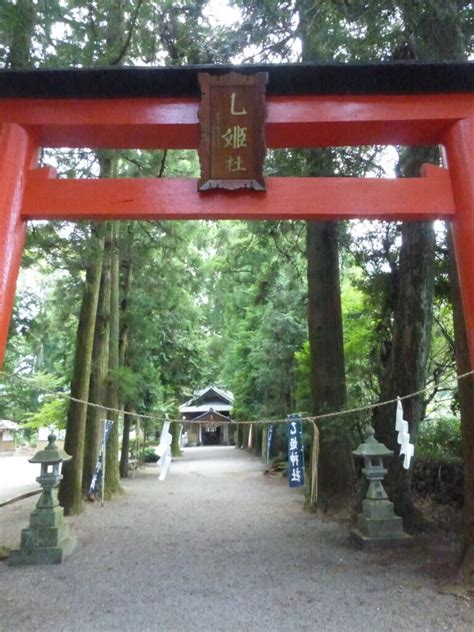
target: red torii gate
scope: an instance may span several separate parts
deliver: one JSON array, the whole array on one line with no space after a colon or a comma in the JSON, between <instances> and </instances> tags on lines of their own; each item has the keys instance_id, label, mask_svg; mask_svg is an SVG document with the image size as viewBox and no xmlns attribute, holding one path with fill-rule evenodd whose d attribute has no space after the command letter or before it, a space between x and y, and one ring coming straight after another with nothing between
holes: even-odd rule
<instances>
[{"instance_id":1,"label":"red torii gate","mask_svg":"<svg viewBox=\"0 0 474 632\"><path fill-rule=\"evenodd\" d=\"M28 219L88 220L123 219L327 219L451 220L469 342L470 366L474 369L474 65L469 63L420 64L403 63L370 65L301 65L140 69L106 69L50 71L0 71L0 347L0 368L3 360ZM441 144L446 150L449 169L426 166L422 177L410 179L306 178L267 178L267 192L237 191L198 192L196 179L120 179L56 180L52 168L36 168L38 151L41 147L66 147L158 149L197 149L199 142L197 73L201 71L222 74L233 70L245 73L269 72L266 136L268 148L306 148L381 144Z\"/></svg>"}]
</instances>

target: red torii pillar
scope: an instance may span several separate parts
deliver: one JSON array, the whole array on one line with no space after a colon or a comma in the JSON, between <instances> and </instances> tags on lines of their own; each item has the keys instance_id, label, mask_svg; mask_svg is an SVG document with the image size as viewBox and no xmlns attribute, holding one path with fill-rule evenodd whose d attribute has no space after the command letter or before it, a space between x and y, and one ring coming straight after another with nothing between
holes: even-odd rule
<instances>
[{"instance_id":1,"label":"red torii pillar","mask_svg":"<svg viewBox=\"0 0 474 632\"><path fill-rule=\"evenodd\" d=\"M456 209L456 214L452 222L452 231L466 327L469 347L470 369L474 370L474 116L455 122L445 134L443 141L446 150L449 170L451 178Z\"/></svg>"},{"instance_id":2,"label":"red torii pillar","mask_svg":"<svg viewBox=\"0 0 474 632\"><path fill-rule=\"evenodd\" d=\"M0 279L0 369L3 364L11 315L14 303L16 282L20 266L26 231L26 222L21 216L22 199L28 171L33 164L35 153L35 148L25 129L16 124L7 123L0 126Z\"/></svg>"}]
</instances>

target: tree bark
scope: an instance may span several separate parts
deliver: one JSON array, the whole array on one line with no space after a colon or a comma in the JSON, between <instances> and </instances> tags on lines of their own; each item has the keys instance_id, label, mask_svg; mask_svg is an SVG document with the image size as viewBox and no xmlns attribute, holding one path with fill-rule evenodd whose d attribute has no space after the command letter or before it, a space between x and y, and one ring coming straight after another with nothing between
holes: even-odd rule
<instances>
[{"instance_id":1,"label":"tree bark","mask_svg":"<svg viewBox=\"0 0 474 632\"><path fill-rule=\"evenodd\" d=\"M346 402L346 393L342 317L340 294L337 225L330 222L307 222L308 293L308 324L310 347L310 370L311 410L314 415L344 409ZM326 498L331 495L349 496L352 492L355 475L347 430L343 421L335 419L327 422L319 422L320 438L319 478L321 491Z\"/></svg>"},{"instance_id":2,"label":"tree bark","mask_svg":"<svg viewBox=\"0 0 474 632\"><path fill-rule=\"evenodd\" d=\"M170 425L170 432L172 436L171 451L172 456L181 456L182 454L179 443L180 432L181 428L181 424L177 422L172 422Z\"/></svg>"},{"instance_id":3,"label":"tree bark","mask_svg":"<svg viewBox=\"0 0 474 632\"><path fill-rule=\"evenodd\" d=\"M90 385L90 401L96 404L106 406L109 362L111 299L111 226L110 222L101 222L100 228L104 241L103 267L93 353L93 360ZM84 495L88 492L97 461L103 434L104 420L109 417L103 409L95 407L89 407L86 424L86 432L83 479ZM113 177L115 165L113 152L108 151L98 151L97 156L100 166L100 177L105 178Z\"/></svg>"},{"instance_id":4,"label":"tree bark","mask_svg":"<svg viewBox=\"0 0 474 632\"><path fill-rule=\"evenodd\" d=\"M382 401L409 394L424 389L426 382L426 371L431 343L432 311L433 299L435 237L432 223L420 222L418 223L405 223L402 228L402 244L400 254L398 293L394 316L394 329L388 369L382 386L381 395ZM405 519L405 526L409 528L416 527L420 518L413 505L411 490L411 470L404 470L399 455L399 447L396 441L395 422L395 404L376 409L374 416L374 427L377 439L394 451L394 456L389 468L387 483L390 498L394 503L396 512ZM404 417L408 422L411 442L416 444L418 424L424 415L424 401L423 394L403 401Z\"/></svg>"},{"instance_id":5,"label":"tree bark","mask_svg":"<svg viewBox=\"0 0 474 632\"><path fill-rule=\"evenodd\" d=\"M240 449L243 443L243 430L241 424L237 424L236 435L236 445L235 447Z\"/></svg>"},{"instance_id":6,"label":"tree bark","mask_svg":"<svg viewBox=\"0 0 474 632\"><path fill-rule=\"evenodd\" d=\"M399 258L395 306L393 317L393 332L386 373L381 377L381 401L388 400L422 390L426 384L427 365L431 346L432 317L434 284L435 234L432 222L405 222L402 226L402 241ZM403 518L407 528L416 528L422 524L421 515L415 510L411 492L411 470L405 470L399 457L399 447L396 441L395 422L395 404L375 409L373 420L376 438L395 452L390 464L387 479L387 488L396 512ZM401 156L397 168L398 175L405 177L418 177L421 165L426 162L436 162L439 158L436 148L426 147L407 148ZM418 425L425 413L424 396L420 395L403 401L404 417L408 422L411 442L416 444Z\"/></svg>"},{"instance_id":7,"label":"tree bark","mask_svg":"<svg viewBox=\"0 0 474 632\"><path fill-rule=\"evenodd\" d=\"M254 424L254 453L256 456L260 456L262 452L263 436L263 426L260 424Z\"/></svg>"},{"instance_id":8,"label":"tree bark","mask_svg":"<svg viewBox=\"0 0 474 632\"><path fill-rule=\"evenodd\" d=\"M85 402L89 399L89 385L96 318L102 267L101 253L103 249L103 238L97 234L97 244L98 256L93 259L86 272L86 278L76 339L76 344L73 373L71 384L71 396ZM82 486L85 431L87 412L87 404L70 400L68 413L65 449L73 458L63 465L63 477L59 490L59 500L64 509L66 516L82 512Z\"/></svg>"},{"instance_id":9,"label":"tree bark","mask_svg":"<svg viewBox=\"0 0 474 632\"><path fill-rule=\"evenodd\" d=\"M459 402L461 411L461 422L463 443L464 487L463 529L463 538L464 550L460 569L462 578L469 588L474 589L474 377L459 380L458 387ZM450 258L449 276L450 276L455 338L455 349L457 371L460 375L471 371L468 349L468 344L459 281L456 266L451 227L448 223L447 230L447 240Z\"/></svg>"},{"instance_id":10,"label":"tree bark","mask_svg":"<svg viewBox=\"0 0 474 632\"><path fill-rule=\"evenodd\" d=\"M134 407L128 403L124 407L124 423L122 437L121 455L119 467L120 478L128 478L129 453L130 449L130 432L134 417L134 415L129 414L135 412Z\"/></svg>"},{"instance_id":11,"label":"tree bark","mask_svg":"<svg viewBox=\"0 0 474 632\"><path fill-rule=\"evenodd\" d=\"M96 320L89 393L89 400L95 404L103 405L106 398L106 390L109 356L110 322L110 293L111 289L110 268L110 251L108 231L109 231L107 222L98 225L97 229L100 233L102 238L102 270L99 297ZM87 494L92 480L98 456L103 430L103 422L106 416L102 408L91 406L87 410L83 476L83 486L84 494Z\"/></svg>"},{"instance_id":12,"label":"tree bark","mask_svg":"<svg viewBox=\"0 0 474 632\"><path fill-rule=\"evenodd\" d=\"M109 371L107 383L107 407L115 410L107 412L107 418L114 422L110 435L107 447L106 458L105 485L105 494L109 498L114 494L123 492L120 485L118 453L119 455L119 397L118 380L119 358L119 320L120 316L119 293L119 267L120 263L119 250L119 222L110 222L111 266L110 325Z\"/></svg>"},{"instance_id":13,"label":"tree bark","mask_svg":"<svg viewBox=\"0 0 474 632\"><path fill-rule=\"evenodd\" d=\"M120 267L123 273L122 299L120 303L120 325L119 358L120 366L127 367L127 363L130 331L128 321L128 314L133 275L133 264L132 260L133 240L133 224L128 221L127 226L125 242L120 244ZM130 446L130 432L133 418L127 412L136 412L136 407L132 402L128 401L124 407L124 423L122 437L121 452L119 470L121 479L128 477L128 466Z\"/></svg>"},{"instance_id":14,"label":"tree bark","mask_svg":"<svg viewBox=\"0 0 474 632\"><path fill-rule=\"evenodd\" d=\"M12 68L25 68L31 66L30 54L32 35L33 37L35 22L35 8L32 0L17 0L16 4L11 7L13 14L13 23L10 29L10 44L8 56L6 62L7 67Z\"/></svg>"},{"instance_id":15,"label":"tree bark","mask_svg":"<svg viewBox=\"0 0 474 632\"><path fill-rule=\"evenodd\" d=\"M308 222L306 232L307 252L308 304L308 324L310 355L310 373L311 411L313 415L344 409L347 399L339 270L339 248L337 235L338 225L332 222ZM327 422L317 422L320 434L319 481L321 498L325 503L331 495L346 500L352 495L355 481L355 470L345 418L335 418ZM323 8L311 0L297 0L295 7L299 16L299 29L302 45L302 59L306 62L313 62L330 56L332 52L317 26L319 15ZM335 173L334 157L331 149L308 152L308 176L331 176Z\"/></svg>"},{"instance_id":16,"label":"tree bark","mask_svg":"<svg viewBox=\"0 0 474 632\"><path fill-rule=\"evenodd\" d=\"M106 402L108 407L118 411L119 407L118 371L119 367L120 311L119 297L120 277L119 222L111 222L110 227L111 258L110 335L109 360L109 371L107 383L107 393ZM121 63L125 52L124 46L125 38L125 5L124 0L118 0L110 5L107 17L106 46L104 57L105 63L116 65ZM109 439L106 455L105 486L105 494L109 499L113 494L124 492L120 486L119 465L119 413L109 411L107 415L108 419L114 422ZM116 176L117 162L114 152L105 151L101 156L104 167L107 166L107 177Z\"/></svg>"}]
</instances>

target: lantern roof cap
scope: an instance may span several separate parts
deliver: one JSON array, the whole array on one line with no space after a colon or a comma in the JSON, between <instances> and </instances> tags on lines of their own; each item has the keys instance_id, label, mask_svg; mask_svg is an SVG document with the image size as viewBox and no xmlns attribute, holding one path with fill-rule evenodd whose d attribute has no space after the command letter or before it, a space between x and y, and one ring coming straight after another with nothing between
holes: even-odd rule
<instances>
[{"instance_id":1,"label":"lantern roof cap","mask_svg":"<svg viewBox=\"0 0 474 632\"><path fill-rule=\"evenodd\" d=\"M70 460L72 457L62 449L57 447L55 443L57 436L52 432L48 437L48 445L44 449L37 452L29 461L31 463L48 463L52 464Z\"/></svg>"},{"instance_id":2,"label":"lantern roof cap","mask_svg":"<svg viewBox=\"0 0 474 632\"><path fill-rule=\"evenodd\" d=\"M377 457L392 456L394 451L388 449L383 443L378 442L375 438L375 432L373 428L369 426L365 439L364 443L360 444L356 450L352 452L355 456L368 457Z\"/></svg>"}]
</instances>

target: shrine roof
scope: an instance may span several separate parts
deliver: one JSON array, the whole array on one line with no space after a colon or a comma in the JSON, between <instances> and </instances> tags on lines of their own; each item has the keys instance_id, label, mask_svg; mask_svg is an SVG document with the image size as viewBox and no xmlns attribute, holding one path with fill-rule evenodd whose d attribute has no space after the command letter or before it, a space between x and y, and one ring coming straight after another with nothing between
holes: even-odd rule
<instances>
[{"instance_id":1,"label":"shrine roof","mask_svg":"<svg viewBox=\"0 0 474 632\"><path fill-rule=\"evenodd\" d=\"M180 413L200 413L205 412L211 409L211 408L215 411L223 412L224 411L229 411L232 409L232 405L228 403L224 403L218 400L212 400L199 405L187 405L185 404L179 407Z\"/></svg>"},{"instance_id":2,"label":"shrine roof","mask_svg":"<svg viewBox=\"0 0 474 632\"><path fill-rule=\"evenodd\" d=\"M228 422L231 421L230 417L226 415L222 414L218 412L212 408L209 409L202 414L192 419L193 422L200 421L224 421ZM229 412L231 411L226 411Z\"/></svg>"},{"instance_id":3,"label":"shrine roof","mask_svg":"<svg viewBox=\"0 0 474 632\"><path fill-rule=\"evenodd\" d=\"M0 420L0 429L1 431L8 430L16 431L20 429L20 428L19 424L10 420Z\"/></svg>"},{"instance_id":4,"label":"shrine roof","mask_svg":"<svg viewBox=\"0 0 474 632\"><path fill-rule=\"evenodd\" d=\"M234 400L233 394L229 391L215 385L211 385L202 389L195 391L192 398L191 398L182 405L179 408L180 413L199 413L207 411L211 408L215 411L230 411Z\"/></svg>"},{"instance_id":5,"label":"shrine roof","mask_svg":"<svg viewBox=\"0 0 474 632\"><path fill-rule=\"evenodd\" d=\"M199 97L198 73L206 72L218 75L234 71L245 74L251 74L264 71L269 75L267 94L272 96L309 95L350 95L464 93L474 91L474 62L440 62L426 63L405 61L399 62L352 64L329 63L325 64L294 64L182 66L178 67L143 67L0 70L0 98L107 98L170 97L178 98Z\"/></svg>"}]
</instances>

